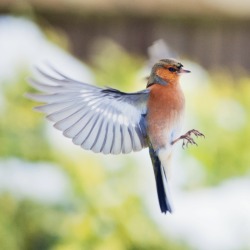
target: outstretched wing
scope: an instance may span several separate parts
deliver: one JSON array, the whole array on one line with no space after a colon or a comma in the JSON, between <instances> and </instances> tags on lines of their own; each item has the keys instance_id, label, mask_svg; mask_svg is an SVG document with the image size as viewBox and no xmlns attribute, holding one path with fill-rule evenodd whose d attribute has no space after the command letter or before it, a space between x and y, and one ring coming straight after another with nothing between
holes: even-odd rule
<instances>
[{"instance_id":1,"label":"outstretched wing","mask_svg":"<svg viewBox=\"0 0 250 250\"><path fill-rule=\"evenodd\" d=\"M38 69L45 80L42 82L35 80L30 80L30 84L35 88L44 93L40 94L28 94L27 96L33 100L46 103L47 104L34 108L48 115L46 117L54 123L54 127L62 131L65 136L71 138L74 144L78 145L87 150L91 150L95 152L101 152L105 154L111 154L128 153L132 151L138 151L147 146L145 126L146 107L149 91L148 89L133 93L126 93L110 88L105 89L77 81L69 78L54 70L58 77L51 76Z\"/></svg>"}]
</instances>

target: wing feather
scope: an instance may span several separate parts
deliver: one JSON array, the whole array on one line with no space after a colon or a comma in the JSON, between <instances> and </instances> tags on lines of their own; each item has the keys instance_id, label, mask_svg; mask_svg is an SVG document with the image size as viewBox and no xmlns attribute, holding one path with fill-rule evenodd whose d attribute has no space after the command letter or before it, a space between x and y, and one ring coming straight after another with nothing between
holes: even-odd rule
<instances>
[{"instance_id":1,"label":"wing feather","mask_svg":"<svg viewBox=\"0 0 250 250\"><path fill-rule=\"evenodd\" d=\"M69 107L78 103L78 105L80 101L81 103L81 98L76 98L76 99L68 101L56 103L48 104L35 107L34 109L40 112L42 112L48 115L54 113L63 109Z\"/></svg>"},{"instance_id":2,"label":"wing feather","mask_svg":"<svg viewBox=\"0 0 250 250\"><path fill-rule=\"evenodd\" d=\"M101 152L103 152L105 154L110 154L111 152L111 150L113 146L114 129L114 126L110 119L108 122L108 124L106 130L105 137L102 147Z\"/></svg>"},{"instance_id":3,"label":"wing feather","mask_svg":"<svg viewBox=\"0 0 250 250\"><path fill-rule=\"evenodd\" d=\"M71 138L74 144L79 145L83 148L95 152L101 152L105 154L111 154L128 153L132 151L138 151L147 146L146 128L147 101L149 93L149 89L133 93L126 93L110 88L105 89L101 88L74 80L53 69L56 76L52 76L39 69L38 70L43 78L43 80L39 80L30 79L30 84L36 89L42 93L33 93L27 95L30 99L45 103L35 109L46 114L48 119L54 122L54 127L62 131L65 136Z\"/></svg>"}]
</instances>

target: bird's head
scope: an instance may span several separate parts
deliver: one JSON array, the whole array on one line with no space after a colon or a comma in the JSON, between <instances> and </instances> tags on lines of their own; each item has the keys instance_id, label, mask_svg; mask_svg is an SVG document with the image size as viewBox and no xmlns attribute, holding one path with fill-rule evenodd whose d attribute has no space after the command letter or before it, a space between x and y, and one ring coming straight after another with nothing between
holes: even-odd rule
<instances>
[{"instance_id":1,"label":"bird's head","mask_svg":"<svg viewBox=\"0 0 250 250\"><path fill-rule=\"evenodd\" d=\"M148 81L147 87L148 87L154 84L162 84L160 85L174 84L178 82L179 78L182 73L190 73L190 71L183 68L183 65L179 62L173 59L162 59L156 63L153 67L149 78Z\"/></svg>"}]
</instances>

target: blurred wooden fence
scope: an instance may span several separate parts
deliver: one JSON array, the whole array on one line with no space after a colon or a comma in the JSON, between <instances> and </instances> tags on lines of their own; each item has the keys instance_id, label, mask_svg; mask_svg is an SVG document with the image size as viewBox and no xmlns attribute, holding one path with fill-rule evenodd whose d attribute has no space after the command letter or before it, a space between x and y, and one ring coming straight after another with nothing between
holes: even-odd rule
<instances>
[{"instance_id":1,"label":"blurred wooden fence","mask_svg":"<svg viewBox=\"0 0 250 250\"><path fill-rule=\"evenodd\" d=\"M106 37L114 40L120 44L130 52L146 55L148 47L156 40L162 38L182 57L183 56L195 60L208 69L228 69L233 72L238 72L239 68L250 72L250 21L217 20L183 19L152 18L120 17L100 17L96 16L90 17L66 18L62 16L46 16L46 20L52 25L65 31L71 39L73 47L73 53L83 59L88 59L91 52L90 48L95 40Z\"/></svg>"},{"instance_id":2,"label":"blurred wooden fence","mask_svg":"<svg viewBox=\"0 0 250 250\"><path fill-rule=\"evenodd\" d=\"M0 12L22 13L36 17L36 20L43 20L48 24L58 27L67 33L72 42L73 53L85 60L89 58L91 52L90 48L97 39L105 37L113 39L130 52L146 55L147 49L154 41L162 38L180 55L194 60L209 69L226 68L233 72L240 72L239 69L243 69L248 73L250 70L250 51L249 47L250 39L250 2L245 0L231 1L209 1L211 0L198 1L188 0L184 2L167 0L163 1L159 0L152 1L148 0L125 1L113 0L94 0L90 1L68 0L25 0L21 1L11 0L0 0Z\"/></svg>"}]
</instances>

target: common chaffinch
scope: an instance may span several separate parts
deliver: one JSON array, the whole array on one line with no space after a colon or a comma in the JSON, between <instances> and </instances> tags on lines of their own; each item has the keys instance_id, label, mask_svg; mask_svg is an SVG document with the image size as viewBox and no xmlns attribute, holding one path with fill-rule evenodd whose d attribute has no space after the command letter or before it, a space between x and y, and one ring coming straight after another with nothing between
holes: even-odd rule
<instances>
[{"instance_id":1,"label":"common chaffinch","mask_svg":"<svg viewBox=\"0 0 250 250\"><path fill-rule=\"evenodd\" d=\"M183 140L183 146L190 144L196 144L191 135L199 136L205 136L198 131L193 129L181 136L180 133L182 122L185 103L185 99L179 83L180 74L191 72L185 69L181 63L173 59L162 59L153 66L150 76L148 80L146 89L132 93L127 93L111 88L102 88L74 80L66 76L54 69L58 77L52 76L40 70L39 71L49 82L41 82L35 79L30 80L31 85L38 90L45 93L41 94L28 94L29 98L47 104L34 108L46 114L48 119L54 122L54 127L62 131L64 136L71 138L74 144L79 145L84 149L99 153L110 154L129 153L132 151L139 151L144 148L148 147L154 170L159 203L162 213L172 212L172 208L168 186L167 172L170 165L173 148L174 144L180 140Z\"/></svg>"}]
</instances>

